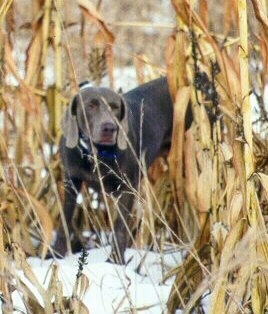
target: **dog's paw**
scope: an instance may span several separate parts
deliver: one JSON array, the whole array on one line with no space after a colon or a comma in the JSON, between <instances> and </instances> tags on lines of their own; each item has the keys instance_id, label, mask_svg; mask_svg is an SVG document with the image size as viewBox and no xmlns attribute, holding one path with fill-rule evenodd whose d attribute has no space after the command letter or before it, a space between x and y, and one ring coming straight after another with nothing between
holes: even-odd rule
<instances>
[{"instance_id":1,"label":"dog's paw","mask_svg":"<svg viewBox=\"0 0 268 314\"><path fill-rule=\"evenodd\" d=\"M53 247L54 256L58 258L64 258L64 257L67 252L67 245L65 237L62 236L58 234L57 237L56 241Z\"/></svg>"},{"instance_id":2,"label":"dog's paw","mask_svg":"<svg viewBox=\"0 0 268 314\"><path fill-rule=\"evenodd\" d=\"M125 265L125 262L124 257L122 257L117 254L115 253L117 252L112 251L109 256L107 260L105 261L108 263L116 264L121 265Z\"/></svg>"}]
</instances>

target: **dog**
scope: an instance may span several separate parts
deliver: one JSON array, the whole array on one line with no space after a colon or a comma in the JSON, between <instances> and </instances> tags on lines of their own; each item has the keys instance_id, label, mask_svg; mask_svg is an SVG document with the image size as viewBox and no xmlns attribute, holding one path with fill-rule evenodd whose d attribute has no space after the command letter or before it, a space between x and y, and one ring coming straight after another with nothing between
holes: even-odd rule
<instances>
[{"instance_id":1,"label":"dog","mask_svg":"<svg viewBox=\"0 0 268 314\"><path fill-rule=\"evenodd\" d=\"M69 234L73 232L71 223L77 197L83 182L97 191L112 195L117 200L118 208L118 214L115 221L112 245L112 255L114 260L119 263L124 263L124 252L130 243L129 226L131 219L131 211L135 198L135 191L138 187L141 174L141 160L144 160L144 169L148 168L156 158L166 153L170 147L173 121L173 106L166 77L160 77L123 94L117 93L108 88L83 86L78 94L72 99L62 120L62 126L63 134L60 141L60 157L64 168L65 188L63 210ZM54 249L63 256L67 252L67 247L63 225L61 224Z\"/></svg>"}]
</instances>

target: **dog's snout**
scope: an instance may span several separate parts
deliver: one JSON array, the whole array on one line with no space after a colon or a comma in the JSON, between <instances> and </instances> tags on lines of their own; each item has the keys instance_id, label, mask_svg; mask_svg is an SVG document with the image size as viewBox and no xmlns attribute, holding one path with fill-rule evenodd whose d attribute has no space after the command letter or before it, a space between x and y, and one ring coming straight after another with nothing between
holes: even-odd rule
<instances>
[{"instance_id":1,"label":"dog's snout","mask_svg":"<svg viewBox=\"0 0 268 314\"><path fill-rule=\"evenodd\" d=\"M102 125L102 132L107 133L114 133L116 130L116 126L114 124L110 123L106 123Z\"/></svg>"},{"instance_id":2,"label":"dog's snout","mask_svg":"<svg viewBox=\"0 0 268 314\"><path fill-rule=\"evenodd\" d=\"M107 145L111 145L115 144L116 139L115 136L117 129L116 125L110 122L106 122L108 123L103 123L101 126L100 132L100 136L98 141L95 142L98 142L100 144Z\"/></svg>"}]
</instances>

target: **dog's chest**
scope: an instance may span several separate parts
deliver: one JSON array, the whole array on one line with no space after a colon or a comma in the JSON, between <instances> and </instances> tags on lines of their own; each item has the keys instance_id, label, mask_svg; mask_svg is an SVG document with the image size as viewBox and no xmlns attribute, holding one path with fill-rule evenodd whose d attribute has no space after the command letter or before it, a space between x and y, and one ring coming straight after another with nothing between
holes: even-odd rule
<instances>
[{"instance_id":1,"label":"dog's chest","mask_svg":"<svg viewBox=\"0 0 268 314\"><path fill-rule=\"evenodd\" d=\"M114 192L118 190L122 184L124 180L123 175L120 170L120 168L118 164L118 160L116 158L110 159L101 158L97 158L97 165L91 165L87 178L87 184L97 191L101 191L103 185L105 192L110 193Z\"/></svg>"}]
</instances>

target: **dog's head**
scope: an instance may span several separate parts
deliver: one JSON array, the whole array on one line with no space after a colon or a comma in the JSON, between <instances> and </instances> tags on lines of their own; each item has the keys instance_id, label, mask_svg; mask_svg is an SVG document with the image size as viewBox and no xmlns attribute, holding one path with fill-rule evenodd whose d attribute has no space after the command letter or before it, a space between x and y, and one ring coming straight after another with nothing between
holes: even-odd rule
<instances>
[{"instance_id":1,"label":"dog's head","mask_svg":"<svg viewBox=\"0 0 268 314\"><path fill-rule=\"evenodd\" d=\"M70 103L62 120L62 125L63 133L66 139L66 146L69 148L73 148L77 146L80 134L85 139L91 139L94 144L111 146L117 144L120 149L123 150L127 148L126 135L128 131L127 110L126 104L122 96L108 88L96 87L87 87L80 90L80 93L75 96Z\"/></svg>"}]
</instances>

